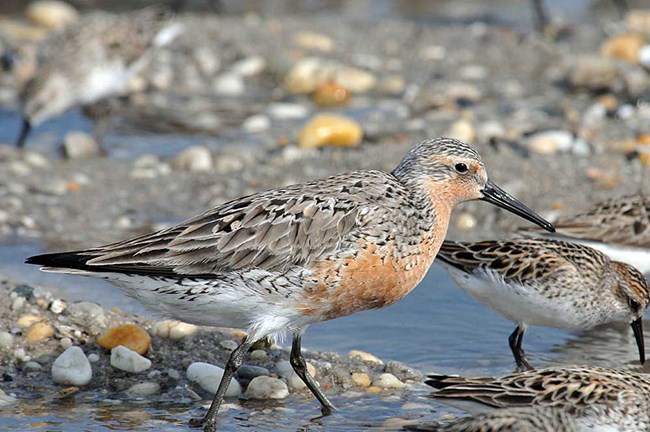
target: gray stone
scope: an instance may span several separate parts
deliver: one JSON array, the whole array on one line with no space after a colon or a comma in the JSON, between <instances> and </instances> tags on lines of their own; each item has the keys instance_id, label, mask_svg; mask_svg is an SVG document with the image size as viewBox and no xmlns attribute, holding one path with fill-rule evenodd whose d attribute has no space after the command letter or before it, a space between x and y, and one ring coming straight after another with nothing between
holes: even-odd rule
<instances>
[{"instance_id":1,"label":"gray stone","mask_svg":"<svg viewBox=\"0 0 650 432\"><path fill-rule=\"evenodd\" d=\"M270 371L264 367L249 365L243 365L238 369L237 374L238 377L244 379L251 380L256 377L261 376L266 376L270 375Z\"/></svg>"},{"instance_id":2,"label":"gray stone","mask_svg":"<svg viewBox=\"0 0 650 432\"><path fill-rule=\"evenodd\" d=\"M188 368L186 374L189 381L197 383L202 388L210 393L215 394L218 388L220 382L223 376L224 370L217 366L201 362L194 362ZM237 397L241 392L241 387L235 379L232 379L226 391L225 396L228 397Z\"/></svg>"},{"instance_id":3,"label":"gray stone","mask_svg":"<svg viewBox=\"0 0 650 432\"><path fill-rule=\"evenodd\" d=\"M246 396L251 399L285 399L289 394L287 385L280 379L267 376L258 376L250 382L246 391Z\"/></svg>"},{"instance_id":4,"label":"gray stone","mask_svg":"<svg viewBox=\"0 0 650 432\"><path fill-rule=\"evenodd\" d=\"M81 348L77 346L72 346L64 351L53 363L51 371L53 381L58 384L82 386L90 382L92 375L92 369L90 363Z\"/></svg>"},{"instance_id":5,"label":"gray stone","mask_svg":"<svg viewBox=\"0 0 650 432\"><path fill-rule=\"evenodd\" d=\"M119 345L111 350L111 355L110 362L111 366L124 371L134 373L138 373L148 369L151 367L151 361L137 353L121 345Z\"/></svg>"},{"instance_id":6,"label":"gray stone","mask_svg":"<svg viewBox=\"0 0 650 432\"><path fill-rule=\"evenodd\" d=\"M98 156L100 152L99 146L93 137L84 132L78 131L71 131L65 135L62 148L65 156L70 159L86 159Z\"/></svg>"},{"instance_id":7,"label":"gray stone","mask_svg":"<svg viewBox=\"0 0 650 432\"><path fill-rule=\"evenodd\" d=\"M389 373L393 375L402 381L410 381L421 382L423 378L423 374L419 371L401 362L397 361L388 361L384 369L384 372Z\"/></svg>"}]
</instances>

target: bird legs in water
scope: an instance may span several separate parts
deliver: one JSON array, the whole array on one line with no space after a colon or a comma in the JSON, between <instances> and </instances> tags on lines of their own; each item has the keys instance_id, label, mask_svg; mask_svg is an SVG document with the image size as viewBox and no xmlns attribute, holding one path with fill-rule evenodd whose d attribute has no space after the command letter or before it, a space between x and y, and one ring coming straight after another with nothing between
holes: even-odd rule
<instances>
[{"instance_id":1,"label":"bird legs in water","mask_svg":"<svg viewBox=\"0 0 650 432\"><path fill-rule=\"evenodd\" d=\"M226 364L223 376L211 405L204 417L200 419L191 419L189 423L191 427L203 427L204 432L215 432L217 415L224 396L234 374L243 363L246 354L255 341L250 341L247 337L231 354ZM323 415L329 415L336 409L323 393L312 377L307 371L306 364L301 352L301 334L299 333L294 335L290 358L290 362L295 372L303 381L318 400L320 402Z\"/></svg>"},{"instance_id":2,"label":"bird legs in water","mask_svg":"<svg viewBox=\"0 0 650 432\"><path fill-rule=\"evenodd\" d=\"M522 348L523 339L525 331L525 327L517 326L508 339L509 340L509 344L515 359L517 367L520 371L530 370L534 370L533 366L530 363L526 357L524 350Z\"/></svg>"}]
</instances>

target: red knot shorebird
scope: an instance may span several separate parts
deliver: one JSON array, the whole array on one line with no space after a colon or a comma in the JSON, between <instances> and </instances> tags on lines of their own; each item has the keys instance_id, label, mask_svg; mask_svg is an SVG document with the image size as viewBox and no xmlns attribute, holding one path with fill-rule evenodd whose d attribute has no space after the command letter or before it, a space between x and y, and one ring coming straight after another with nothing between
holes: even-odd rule
<instances>
[{"instance_id":1,"label":"red knot shorebird","mask_svg":"<svg viewBox=\"0 0 650 432\"><path fill-rule=\"evenodd\" d=\"M130 80L146 66L158 49L174 40L182 30L182 25L171 20L172 15L161 8L153 7L125 14L117 15L101 12L90 14L56 32L37 48L35 73L22 87L21 96L23 123L17 142L17 147L22 148L32 128L49 119L60 115L77 105L88 107L108 97L125 94ZM105 111L96 107L93 111Z\"/></svg>"},{"instance_id":2,"label":"red knot shorebird","mask_svg":"<svg viewBox=\"0 0 650 432\"><path fill-rule=\"evenodd\" d=\"M650 375L622 369L583 366L562 366L523 372L496 378L467 378L455 376L430 375L426 381L427 384L439 390L431 395L437 400L473 413L480 413L497 408L521 408L528 407L561 409L570 414L581 432L602 431L633 432L646 431L650 429Z\"/></svg>"},{"instance_id":3,"label":"red knot shorebird","mask_svg":"<svg viewBox=\"0 0 650 432\"><path fill-rule=\"evenodd\" d=\"M645 361L642 317L650 302L650 288L643 274L628 264L610 260L606 255L587 246L567 242L542 239L510 239L467 243L445 241L438 252L437 262L447 269L459 287L503 316L515 322L517 326L509 338L509 343L519 369L532 369L522 348L524 334L529 324L566 329L588 329L602 324L620 320L630 323L638 346L641 364Z\"/></svg>"},{"instance_id":4,"label":"red knot shorebird","mask_svg":"<svg viewBox=\"0 0 650 432\"><path fill-rule=\"evenodd\" d=\"M256 340L288 330L294 335L290 358L292 366L321 404L324 415L335 409L307 372L301 352L301 338L308 325L370 309L385 307L404 297L421 281L432 263L445 236L453 207L460 202L477 199L485 200L551 230L551 225L489 180L479 154L469 145L457 140L444 138L424 141L410 150L391 173L370 170L346 173L327 178L258 193L228 202L168 229L109 245L86 250L29 257L26 262L44 266L44 270L103 278L119 286L150 309L172 318L200 325L245 328L249 334L228 359L223 378L203 422L206 430L215 430L217 412L228 383L250 347Z\"/></svg>"}]
</instances>

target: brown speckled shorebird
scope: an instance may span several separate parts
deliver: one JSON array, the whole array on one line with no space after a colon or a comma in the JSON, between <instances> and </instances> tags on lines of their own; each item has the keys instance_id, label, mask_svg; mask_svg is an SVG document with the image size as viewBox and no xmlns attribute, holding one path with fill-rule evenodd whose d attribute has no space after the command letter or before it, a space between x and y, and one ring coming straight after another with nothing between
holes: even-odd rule
<instances>
[{"instance_id":1,"label":"brown speckled shorebird","mask_svg":"<svg viewBox=\"0 0 650 432\"><path fill-rule=\"evenodd\" d=\"M208 431L216 430L216 415L227 386L254 341L288 330L294 334L290 359L292 366L321 404L323 413L329 414L334 408L308 373L301 352L301 337L308 325L369 309L385 307L404 297L421 281L434 259L446 233L452 208L462 201L483 199L551 230L553 226L490 181L479 155L471 146L457 140L444 138L424 141L408 152L396 169L389 173L378 171L358 171L259 193L231 201L165 230L106 246L74 252L49 254L31 257L26 262L44 266L44 270L103 278L119 286L152 310L172 318L200 325L246 328L249 336L232 353L225 367L225 373L206 417L191 423Z\"/></svg>"}]
</instances>

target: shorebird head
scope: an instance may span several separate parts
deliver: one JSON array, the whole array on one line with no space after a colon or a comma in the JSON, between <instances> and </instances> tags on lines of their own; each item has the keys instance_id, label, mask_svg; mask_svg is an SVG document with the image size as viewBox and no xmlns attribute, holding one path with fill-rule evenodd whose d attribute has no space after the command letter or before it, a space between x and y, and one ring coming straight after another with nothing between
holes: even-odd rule
<instances>
[{"instance_id":1,"label":"shorebird head","mask_svg":"<svg viewBox=\"0 0 650 432\"><path fill-rule=\"evenodd\" d=\"M613 285L612 285L614 296L617 301L615 306L619 317L626 320L632 327L639 351L640 361L643 365L645 361L644 341L642 323L642 318L646 310L650 304L650 287L644 275L634 267L624 263L615 261L611 263L614 271Z\"/></svg>"},{"instance_id":2,"label":"shorebird head","mask_svg":"<svg viewBox=\"0 0 650 432\"><path fill-rule=\"evenodd\" d=\"M528 220L551 232L555 231L552 225L488 179L487 172L480 156L471 146L461 141L449 138L440 138L423 141L408 152L393 173L397 177L404 182L418 185L428 191L432 199L443 198L453 205L466 201L480 199L491 203Z\"/></svg>"}]
</instances>

